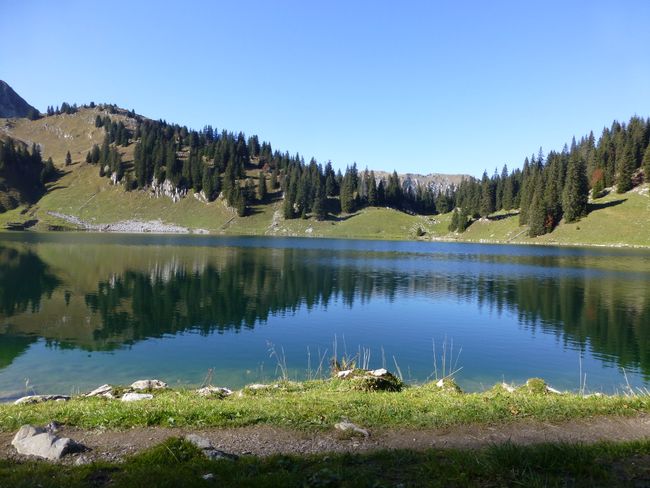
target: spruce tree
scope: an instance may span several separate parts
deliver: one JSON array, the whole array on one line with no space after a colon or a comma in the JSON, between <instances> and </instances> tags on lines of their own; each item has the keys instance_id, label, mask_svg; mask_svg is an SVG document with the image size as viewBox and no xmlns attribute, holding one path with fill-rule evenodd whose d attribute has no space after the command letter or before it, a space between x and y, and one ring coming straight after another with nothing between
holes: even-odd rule
<instances>
[{"instance_id":1,"label":"spruce tree","mask_svg":"<svg viewBox=\"0 0 650 488\"><path fill-rule=\"evenodd\" d=\"M643 162L644 179L646 183L650 184L650 144L648 144L644 154L642 164Z\"/></svg>"},{"instance_id":2,"label":"spruce tree","mask_svg":"<svg viewBox=\"0 0 650 488\"><path fill-rule=\"evenodd\" d=\"M368 206L378 206L378 200L377 185L375 175L373 170L370 173L368 184Z\"/></svg>"},{"instance_id":3,"label":"spruce tree","mask_svg":"<svg viewBox=\"0 0 650 488\"><path fill-rule=\"evenodd\" d=\"M494 193L492 185L486 171L484 171L481 184L481 195L480 208L479 212L482 217L486 217L490 214L494 212Z\"/></svg>"},{"instance_id":4,"label":"spruce tree","mask_svg":"<svg viewBox=\"0 0 650 488\"><path fill-rule=\"evenodd\" d=\"M530 237L534 237L542 235L546 233L545 224L546 212L543 195L544 191L542 186L538 186L534 191L533 198L529 210L529 231L528 233Z\"/></svg>"},{"instance_id":5,"label":"spruce tree","mask_svg":"<svg viewBox=\"0 0 650 488\"><path fill-rule=\"evenodd\" d=\"M616 184L617 186L617 193L621 194L630 190L633 186L632 178L635 170L635 163L632 143L628 142L624 147L620 156L617 152L617 157L618 175Z\"/></svg>"},{"instance_id":6,"label":"spruce tree","mask_svg":"<svg viewBox=\"0 0 650 488\"><path fill-rule=\"evenodd\" d=\"M448 229L450 232L454 232L458 230L459 226L459 217L460 219L459 213L457 208L455 208L452 214L452 216Z\"/></svg>"},{"instance_id":7,"label":"spruce tree","mask_svg":"<svg viewBox=\"0 0 650 488\"><path fill-rule=\"evenodd\" d=\"M65 166L70 166L72 163L71 155L69 151L67 151L67 153L65 157Z\"/></svg>"},{"instance_id":8,"label":"spruce tree","mask_svg":"<svg viewBox=\"0 0 650 488\"><path fill-rule=\"evenodd\" d=\"M569 161L563 193L562 209L566 222L573 222L586 215L587 213L588 192L589 190L585 164L575 151Z\"/></svg>"},{"instance_id":9,"label":"spruce tree","mask_svg":"<svg viewBox=\"0 0 650 488\"><path fill-rule=\"evenodd\" d=\"M257 197L259 202L263 202L266 200L267 196L267 192L266 179L264 173L265 172L260 171L258 177Z\"/></svg>"}]
</instances>

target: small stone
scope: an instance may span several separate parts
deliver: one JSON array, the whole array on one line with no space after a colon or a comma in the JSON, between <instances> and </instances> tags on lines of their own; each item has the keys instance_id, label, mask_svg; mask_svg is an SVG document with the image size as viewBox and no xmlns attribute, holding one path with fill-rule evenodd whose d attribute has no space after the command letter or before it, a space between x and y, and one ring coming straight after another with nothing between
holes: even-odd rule
<instances>
[{"instance_id":1,"label":"small stone","mask_svg":"<svg viewBox=\"0 0 650 488\"><path fill-rule=\"evenodd\" d=\"M554 394L562 394L562 392L556 389L549 386L546 386L547 393L548 392Z\"/></svg>"},{"instance_id":2,"label":"small stone","mask_svg":"<svg viewBox=\"0 0 650 488\"><path fill-rule=\"evenodd\" d=\"M239 459L239 456L216 449L212 448L213 449L204 449L203 452L206 457L211 460L227 460L234 461Z\"/></svg>"},{"instance_id":3,"label":"small stone","mask_svg":"<svg viewBox=\"0 0 650 488\"><path fill-rule=\"evenodd\" d=\"M91 461L89 458L83 455L79 455L75 460L74 464L78 466L89 464Z\"/></svg>"},{"instance_id":4,"label":"small stone","mask_svg":"<svg viewBox=\"0 0 650 488\"><path fill-rule=\"evenodd\" d=\"M239 456L229 453L214 448L210 440L195 434L189 434L184 437L186 441L191 443L201 450L206 457L211 460L220 460L224 459L229 460L237 460Z\"/></svg>"},{"instance_id":5,"label":"small stone","mask_svg":"<svg viewBox=\"0 0 650 488\"><path fill-rule=\"evenodd\" d=\"M379 377L386 375L388 372L385 368L381 368L379 369L378 369L370 371L370 374L374 376Z\"/></svg>"},{"instance_id":6,"label":"small stone","mask_svg":"<svg viewBox=\"0 0 650 488\"><path fill-rule=\"evenodd\" d=\"M203 474L202 479L207 481L215 479L214 478L214 474L210 473L208 473L204 475Z\"/></svg>"},{"instance_id":7,"label":"small stone","mask_svg":"<svg viewBox=\"0 0 650 488\"><path fill-rule=\"evenodd\" d=\"M153 399L153 395L149 394L134 393L130 392L131 393L126 393L122 396L121 401L124 402L129 402Z\"/></svg>"},{"instance_id":8,"label":"small stone","mask_svg":"<svg viewBox=\"0 0 650 488\"><path fill-rule=\"evenodd\" d=\"M29 404L40 403L48 401L68 401L71 397L64 395L31 395L20 398L13 403L17 405L22 404Z\"/></svg>"},{"instance_id":9,"label":"small stone","mask_svg":"<svg viewBox=\"0 0 650 488\"><path fill-rule=\"evenodd\" d=\"M340 378L344 379L345 378L351 374L352 374L353 370L352 369L340 371L337 373L337 377Z\"/></svg>"},{"instance_id":10,"label":"small stone","mask_svg":"<svg viewBox=\"0 0 650 488\"><path fill-rule=\"evenodd\" d=\"M436 386L440 388L444 387L444 379L440 379L440 380L437 381L439 382L436 382Z\"/></svg>"},{"instance_id":11,"label":"small stone","mask_svg":"<svg viewBox=\"0 0 650 488\"><path fill-rule=\"evenodd\" d=\"M167 387L167 385L165 382L155 379L149 379L145 380L138 380L131 384L131 388L138 390L163 389Z\"/></svg>"},{"instance_id":12,"label":"small stone","mask_svg":"<svg viewBox=\"0 0 650 488\"><path fill-rule=\"evenodd\" d=\"M501 385L503 389L505 389L508 393L512 393L515 392L515 388L512 386L504 382L503 381Z\"/></svg>"},{"instance_id":13,"label":"small stone","mask_svg":"<svg viewBox=\"0 0 650 488\"><path fill-rule=\"evenodd\" d=\"M334 425L335 429L345 432L347 431L351 431L355 433L363 435L365 437L369 437L370 434L367 430L360 427L349 421L344 420Z\"/></svg>"}]
</instances>

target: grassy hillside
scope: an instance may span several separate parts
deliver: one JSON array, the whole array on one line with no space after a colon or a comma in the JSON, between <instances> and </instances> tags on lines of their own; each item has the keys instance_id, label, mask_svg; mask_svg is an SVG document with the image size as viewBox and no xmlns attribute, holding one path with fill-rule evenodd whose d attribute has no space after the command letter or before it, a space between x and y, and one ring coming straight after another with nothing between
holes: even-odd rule
<instances>
[{"instance_id":1,"label":"grassy hillside","mask_svg":"<svg viewBox=\"0 0 650 488\"><path fill-rule=\"evenodd\" d=\"M108 179L99 177L97 167L85 163L85 156L94 144L102 144L105 129L95 127L95 117L109 115L98 108L84 108L74 115L61 114L32 121L25 119L0 119L0 135L11 136L30 145L34 142L40 144L44 160L51 156L63 175L48 187L48 191L34 206L18 208L0 215L0 228L10 223L38 220L35 230L76 228L71 224L50 214L56 212L77 217L91 224L106 224L129 220L160 220L164 223L221 234L387 239L443 239L476 242L502 242L536 244L565 244L650 246L650 198L647 184L622 195L611 193L590 203L590 214L577 223L561 224L550 234L534 238L527 237L527 228L518 226L518 215L501 213L475 221L464 234L449 233L447 229L452 215L416 216L386 208L367 208L346 216L333 216L323 221L312 219L283 220L281 192L270 194L269 204L252 206L250 216L240 218L221 198L208 204L190 195L176 203L166 197L156 198L146 191L125 192L123 185L112 185ZM133 144L125 148L119 148L127 165L133 158ZM112 118L130 126L134 121L121 114L112 114ZM64 155L69 149L74 164L63 168Z\"/></svg>"}]
</instances>

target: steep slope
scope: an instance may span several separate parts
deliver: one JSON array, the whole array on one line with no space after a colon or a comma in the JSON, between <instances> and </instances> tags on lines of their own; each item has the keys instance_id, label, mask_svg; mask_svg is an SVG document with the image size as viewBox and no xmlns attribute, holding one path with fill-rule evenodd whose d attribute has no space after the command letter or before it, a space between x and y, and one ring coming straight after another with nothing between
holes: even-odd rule
<instances>
[{"instance_id":1,"label":"steep slope","mask_svg":"<svg viewBox=\"0 0 650 488\"><path fill-rule=\"evenodd\" d=\"M23 118L21 117L35 118L39 115L39 111L30 105L5 82L0 79L0 118Z\"/></svg>"}]
</instances>

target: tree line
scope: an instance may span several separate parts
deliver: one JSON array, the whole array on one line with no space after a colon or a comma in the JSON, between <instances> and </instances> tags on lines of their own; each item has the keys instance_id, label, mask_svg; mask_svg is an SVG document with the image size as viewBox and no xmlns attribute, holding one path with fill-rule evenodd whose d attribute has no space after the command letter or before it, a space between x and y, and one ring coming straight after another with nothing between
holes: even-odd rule
<instances>
[{"instance_id":1,"label":"tree line","mask_svg":"<svg viewBox=\"0 0 650 488\"><path fill-rule=\"evenodd\" d=\"M34 200L45 191L45 184L56 177L57 171L51 158L44 162L38 145L33 144L30 152L25 144L16 141L11 138L0 140L0 213L15 208L23 201L30 202Z\"/></svg>"},{"instance_id":2,"label":"tree line","mask_svg":"<svg viewBox=\"0 0 650 488\"><path fill-rule=\"evenodd\" d=\"M605 189L615 186L618 193L625 193L650 176L650 120L633 116L627 124L615 121L610 128L604 128L600 137L596 141L593 132L577 141L573 139L570 146L565 145L561 152L551 151L546 157L540 148L538 154L525 159L522 168L509 172L506 165L499 174L496 170L491 177L485 171L481 180L463 180L456 192L457 207L452 216L450 230L463 232L476 218L486 217L498 210L509 211L519 208L519 224L529 226L529 235L533 237L552 232L562 219L566 222L574 222L587 215L589 194L595 199L603 195Z\"/></svg>"},{"instance_id":3,"label":"tree line","mask_svg":"<svg viewBox=\"0 0 650 488\"><path fill-rule=\"evenodd\" d=\"M269 142L261 142L256 135L247 138L242 132L218 131L209 126L197 131L176 124L145 119L130 111L125 114L135 120L131 130L121 121L97 115L95 125L106 129L105 142L89 151L87 162L100 165L100 174L123 182L127 190L147 188L169 180L177 188L203 194L206 200L212 201L221 193L240 216L246 215L254 203L265 203L280 193L283 197L283 214L286 219L312 217L323 220L330 213L351 213L368 206L385 206L417 214L435 214L453 211L449 230L462 232L477 219L501 211L519 210L519 223L529 227L529 236L536 236L551 232L561 221L574 222L587 214L589 191L594 199L601 196L606 188L616 186L618 192L624 193L642 181L643 174L650 175L650 119L632 117L628 123L615 122L596 139L593 132L559 151L552 151L546 155L541 150L524 161L522 168L510 172L506 165L490 177L486 170L481 179L466 178L458 186L441 191L423 185L405 187L395 171L386 178L378 178L373 171L359 171L356 164L335 172L330 161L323 165L312 158L307 164L301 155L274 150ZM135 143L133 165L124 165L117 147Z\"/></svg>"}]
</instances>

